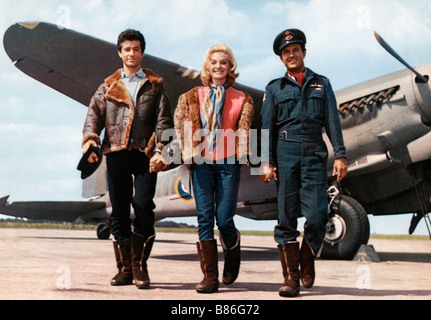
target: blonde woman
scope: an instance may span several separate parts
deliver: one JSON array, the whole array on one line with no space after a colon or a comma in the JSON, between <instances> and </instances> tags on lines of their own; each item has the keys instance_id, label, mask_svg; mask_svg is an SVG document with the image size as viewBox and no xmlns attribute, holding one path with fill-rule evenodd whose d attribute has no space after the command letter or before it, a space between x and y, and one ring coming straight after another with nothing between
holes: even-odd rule
<instances>
[{"instance_id":1,"label":"blonde woman","mask_svg":"<svg viewBox=\"0 0 431 320\"><path fill-rule=\"evenodd\" d=\"M223 276L223 283L227 285L233 283L238 275L240 263L240 233L236 228L233 220L236 210L241 164L246 163L248 152L248 133L253 120L254 108L252 98L247 94L232 88L238 75L235 71L237 65L231 49L225 45L216 45L209 49L204 60L201 75L203 86L195 88L180 96L175 114L175 126L180 136L183 161L191 165L193 188L196 205L199 228L199 240L197 246L204 278L196 287L198 293L209 293L218 291L219 286L218 273L217 244L214 235L214 220L216 221L220 234L220 239L225 257ZM246 137L245 141L237 138L239 130ZM186 141L188 137L193 137L192 141Z\"/></svg>"}]
</instances>

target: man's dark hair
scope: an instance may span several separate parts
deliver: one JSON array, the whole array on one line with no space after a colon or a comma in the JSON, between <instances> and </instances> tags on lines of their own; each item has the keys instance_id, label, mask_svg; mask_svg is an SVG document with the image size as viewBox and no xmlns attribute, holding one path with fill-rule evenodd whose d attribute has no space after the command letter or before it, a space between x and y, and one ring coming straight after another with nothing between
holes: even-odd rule
<instances>
[{"instance_id":1,"label":"man's dark hair","mask_svg":"<svg viewBox=\"0 0 431 320\"><path fill-rule=\"evenodd\" d=\"M140 43L141 49L144 53L146 45L145 40L145 39L141 32L135 30L129 29L127 29L120 34L118 38L117 45L117 50L121 52L121 46L124 41L131 41L138 40Z\"/></svg>"}]
</instances>

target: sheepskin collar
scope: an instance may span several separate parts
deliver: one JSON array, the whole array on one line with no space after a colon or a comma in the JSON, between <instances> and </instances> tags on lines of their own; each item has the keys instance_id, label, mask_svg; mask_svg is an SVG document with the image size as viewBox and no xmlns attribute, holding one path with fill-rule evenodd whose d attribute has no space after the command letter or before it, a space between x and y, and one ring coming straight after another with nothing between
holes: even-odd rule
<instances>
[{"instance_id":1,"label":"sheepskin collar","mask_svg":"<svg viewBox=\"0 0 431 320\"><path fill-rule=\"evenodd\" d=\"M118 69L114 74L105 79L105 83L108 88L106 95L106 97L122 103L128 104L131 107L133 107L133 101L124 84L121 80L121 73L122 69ZM142 68L147 77L148 81L153 84L160 84L163 82L163 78L159 76L150 69Z\"/></svg>"},{"instance_id":2,"label":"sheepskin collar","mask_svg":"<svg viewBox=\"0 0 431 320\"><path fill-rule=\"evenodd\" d=\"M153 70L147 68L143 68L143 70L146 75L151 83L155 83L160 84L163 82L163 78L158 75L152 71ZM121 79L121 73L122 69L118 69L116 72L104 80L106 84L109 88L115 82Z\"/></svg>"}]
</instances>

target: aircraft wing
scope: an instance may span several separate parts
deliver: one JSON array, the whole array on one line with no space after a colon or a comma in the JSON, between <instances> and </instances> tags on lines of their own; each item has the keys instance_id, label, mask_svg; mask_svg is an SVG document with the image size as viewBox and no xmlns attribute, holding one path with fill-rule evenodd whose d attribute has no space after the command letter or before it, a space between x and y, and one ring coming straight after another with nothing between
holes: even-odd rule
<instances>
[{"instance_id":1,"label":"aircraft wing","mask_svg":"<svg viewBox=\"0 0 431 320\"><path fill-rule=\"evenodd\" d=\"M17 23L9 27L4 35L3 43L6 52L17 68L29 76L59 92L60 92L87 107L94 93L106 77L122 66L121 60L118 56L116 45L72 30L61 28L53 24L41 22L32 23ZM87 216L92 212L105 212L106 206L104 201L100 206L95 202L16 202L8 205L4 200L5 204L0 202L0 213L21 217L34 218L46 217L46 219L72 221L81 215ZM146 53L142 62L142 66L153 70L162 77L170 99L172 111L175 109L179 96L194 87L202 85L200 78L200 72L150 55ZM259 127L259 116L264 92L241 84L235 84L236 88L251 95L255 104L254 128ZM174 211L168 214L176 215Z\"/></svg>"},{"instance_id":2,"label":"aircraft wing","mask_svg":"<svg viewBox=\"0 0 431 320\"><path fill-rule=\"evenodd\" d=\"M106 208L106 203L101 201L94 201L82 202L78 201L44 202L16 202L9 204L7 202L8 196L0 199L0 214L16 217L27 218L33 220L40 220L61 221L72 222L82 215L91 212Z\"/></svg>"},{"instance_id":3,"label":"aircraft wing","mask_svg":"<svg viewBox=\"0 0 431 320\"><path fill-rule=\"evenodd\" d=\"M19 23L12 25L4 34L4 48L10 58L18 69L33 78L77 101L87 106L99 85L116 70L122 67L122 63L117 53L116 45L72 30L61 28L53 24L38 22L32 23ZM165 86L171 101L172 108L175 108L179 96L194 87L201 85L200 72L150 55L146 53L142 62L143 66L151 69L165 79ZM263 92L246 86L237 85L238 88L251 94L256 101L262 102Z\"/></svg>"}]
</instances>

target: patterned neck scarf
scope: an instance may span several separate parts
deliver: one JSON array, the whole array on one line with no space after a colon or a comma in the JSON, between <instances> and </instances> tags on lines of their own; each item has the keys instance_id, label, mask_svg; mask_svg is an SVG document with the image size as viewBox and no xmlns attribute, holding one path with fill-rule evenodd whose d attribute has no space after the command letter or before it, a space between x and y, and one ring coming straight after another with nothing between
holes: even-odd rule
<instances>
[{"instance_id":1,"label":"patterned neck scarf","mask_svg":"<svg viewBox=\"0 0 431 320\"><path fill-rule=\"evenodd\" d=\"M211 89L204 99L203 107L201 111L201 120L202 126L205 131L205 135L208 142L209 150L212 152L217 145L217 138L220 133L220 131L222 124L222 120L223 110L225 98L225 91L229 84L223 84L225 85L210 86Z\"/></svg>"}]
</instances>

